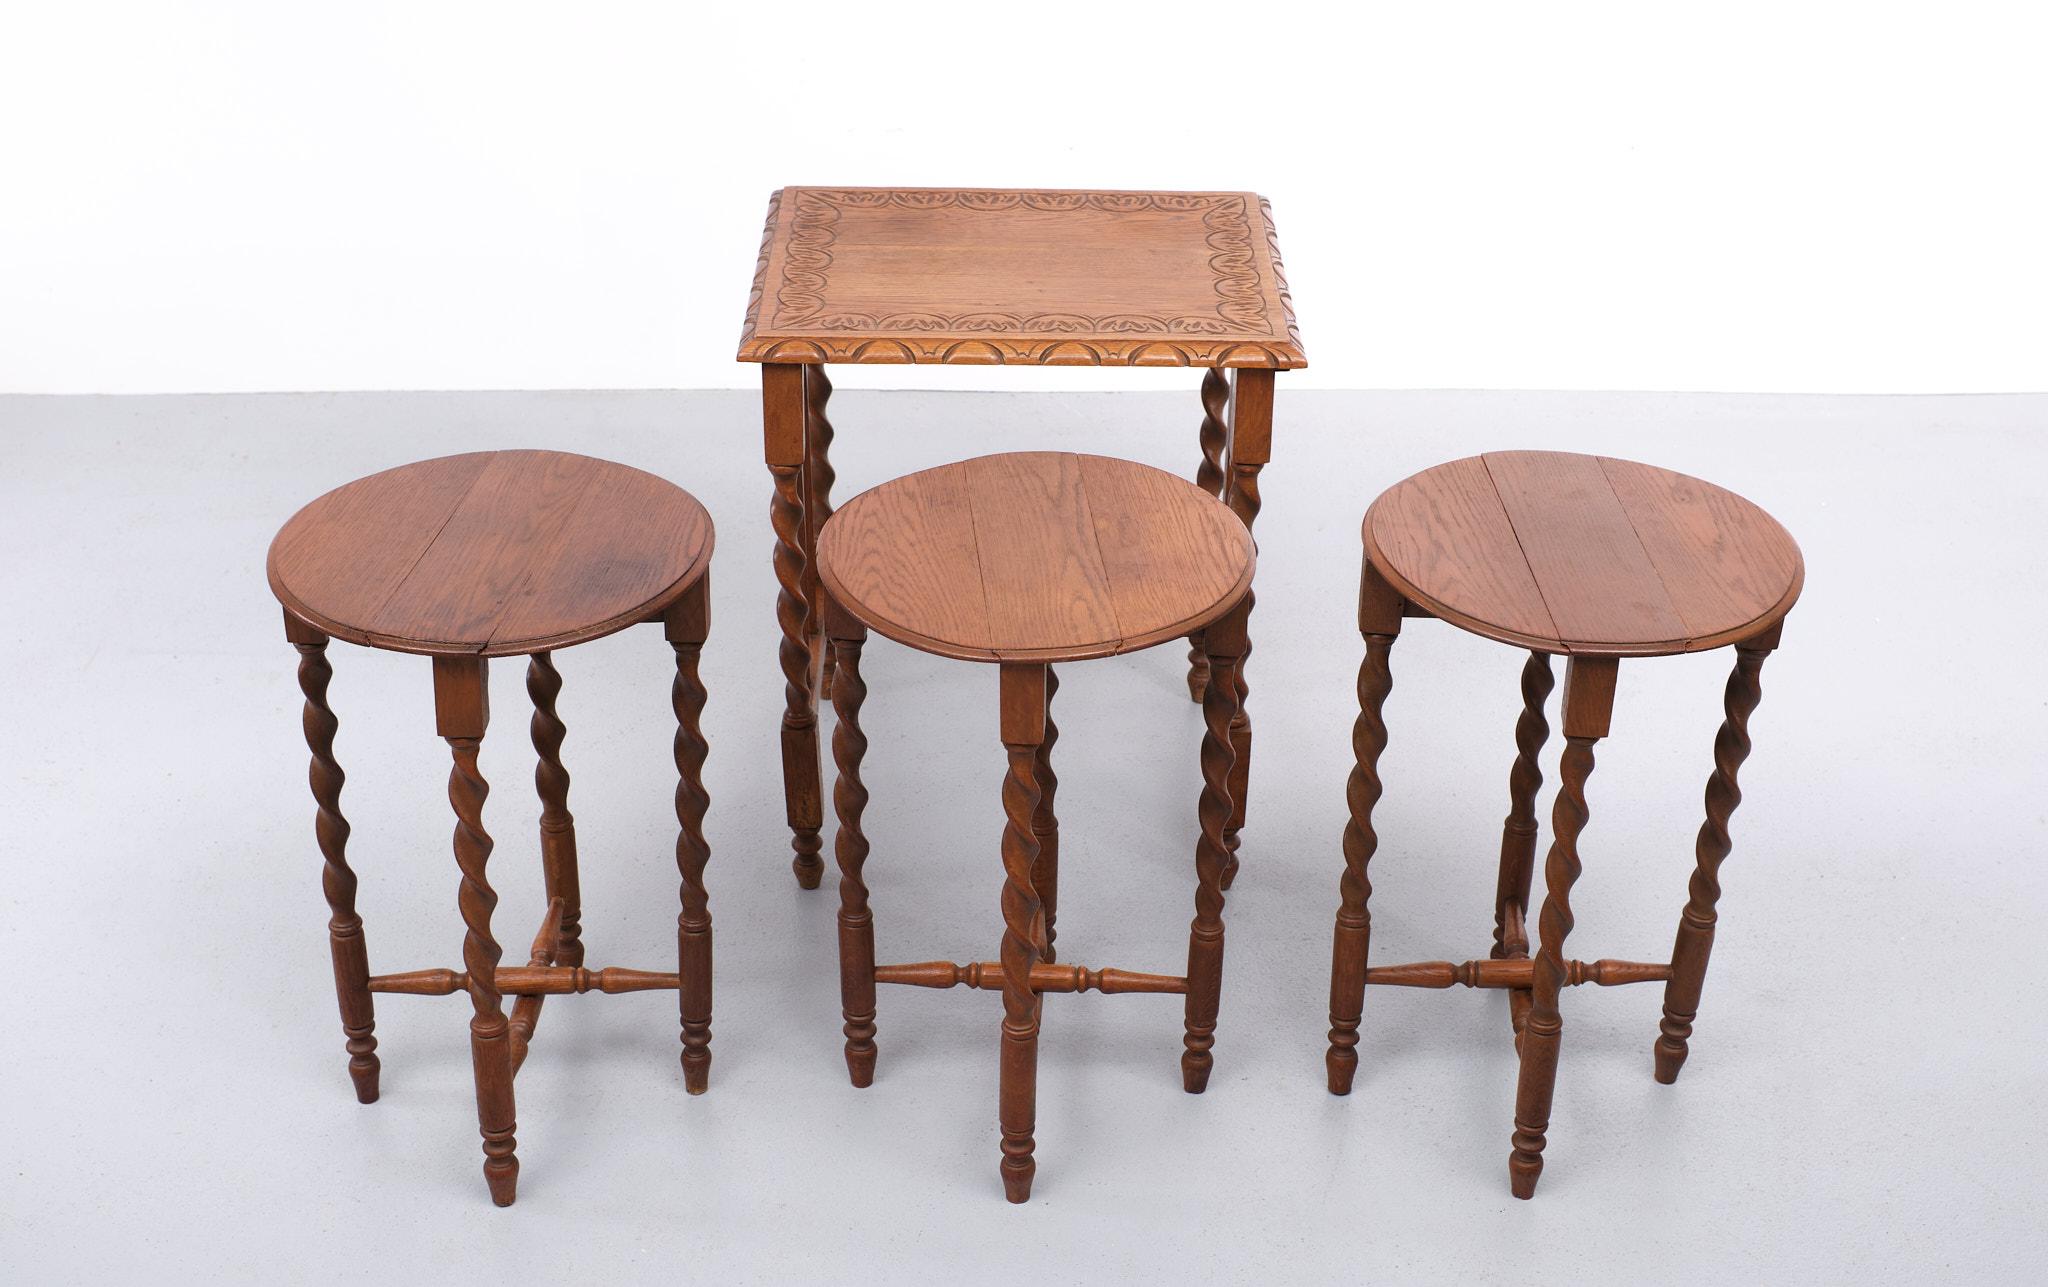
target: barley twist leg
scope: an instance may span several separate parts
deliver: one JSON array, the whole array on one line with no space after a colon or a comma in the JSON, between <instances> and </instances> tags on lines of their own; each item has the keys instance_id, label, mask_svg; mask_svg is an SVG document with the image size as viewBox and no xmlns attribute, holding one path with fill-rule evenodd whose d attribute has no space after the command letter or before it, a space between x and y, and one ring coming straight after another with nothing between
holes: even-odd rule
<instances>
[{"instance_id":1,"label":"barley twist leg","mask_svg":"<svg viewBox=\"0 0 2048 1287\"><path fill-rule=\"evenodd\" d=\"M1511 810L1504 822L1497 887L1494 941L1490 956L1496 960L1510 955L1506 940L1508 903L1516 903L1527 917L1538 831L1534 805L1543 780L1538 760L1550 730L1545 718L1545 702L1554 685L1549 655L1531 651L1520 678L1524 707L1517 721L1515 733L1518 754L1510 773Z\"/></svg>"},{"instance_id":2,"label":"barley twist leg","mask_svg":"<svg viewBox=\"0 0 2048 1287\"><path fill-rule=\"evenodd\" d=\"M1028 1200L1034 1178L1036 1074L1042 1000L1032 987L1031 972L1043 953L1041 904L1032 880L1039 852L1032 825L1040 800L1036 768L1046 702L1044 665L1005 665L1002 669L1003 736L1008 766L1002 789L1005 823L1000 847L1005 879L1001 902L1004 929L1000 950L1004 1010L999 1077L999 1111L1003 1156L1000 1168L1007 1199L1017 1204Z\"/></svg>"},{"instance_id":3,"label":"barley twist leg","mask_svg":"<svg viewBox=\"0 0 2048 1287\"><path fill-rule=\"evenodd\" d=\"M563 903L558 954L550 963L574 967L583 965L584 947L580 937L580 880L573 818L566 804L571 779L559 756L567 732L556 711L556 701L563 683L549 653L543 652L531 656L526 684L534 709L530 724L531 737L537 753L536 788L542 803L540 830L546 895L551 902L558 899Z\"/></svg>"},{"instance_id":4,"label":"barley twist leg","mask_svg":"<svg viewBox=\"0 0 2048 1287\"><path fill-rule=\"evenodd\" d=\"M316 836L324 862L322 886L330 911L330 952L351 1077L359 1103L369 1104L378 1099L380 1071L363 925L355 906L358 880L345 855L351 828L340 810L340 796L346 778L332 751L338 723L327 702L332 671L326 655L327 637L295 629L294 645L300 655L298 677L304 698L303 727L311 755L308 778L316 803Z\"/></svg>"},{"instance_id":5,"label":"barley twist leg","mask_svg":"<svg viewBox=\"0 0 2048 1287\"><path fill-rule=\"evenodd\" d=\"M484 1172L494 1203L504 1207L514 1201L518 1169L509 1026L495 981L495 970L503 951L492 935L491 918L498 899L487 880L487 864L494 844L482 823L482 810L489 788L477 765L480 737L448 736L453 758L448 794L457 819L452 846L461 875L458 900L466 931L462 953L474 1011L470 1026L473 1065L485 1162Z\"/></svg>"},{"instance_id":6,"label":"barley twist leg","mask_svg":"<svg viewBox=\"0 0 2048 1287\"><path fill-rule=\"evenodd\" d=\"M1225 479L1225 456L1228 438L1229 381L1221 369L1212 367L1204 371L1200 392L1203 416L1199 432L1199 441L1202 458L1195 480L1196 484L1212 495L1222 497ZM1207 683L1207 660L1200 635L1197 631L1190 639L1188 683L1191 701L1202 703Z\"/></svg>"},{"instance_id":7,"label":"barley twist leg","mask_svg":"<svg viewBox=\"0 0 2048 1287\"><path fill-rule=\"evenodd\" d=\"M831 496L837 477L829 457L835 431L825 412L833 389L823 364L806 367L804 384L808 482L807 511L808 551L814 560L817 534L834 511ZM812 626L821 632L813 638L813 646L819 654L819 701L831 699L835 663L833 653L822 633L824 614L823 596L813 569L810 577Z\"/></svg>"},{"instance_id":8,"label":"barley twist leg","mask_svg":"<svg viewBox=\"0 0 2048 1287\"><path fill-rule=\"evenodd\" d=\"M1239 864L1240 835L1246 816L1252 748L1252 728L1248 713L1249 687L1244 674L1253 648L1248 633L1235 668L1235 711L1230 728L1233 756L1229 789L1233 807L1223 836L1228 855L1223 877L1223 888L1227 890L1233 886ZM1232 507L1250 529L1260 509L1259 475L1262 465L1233 461ZM1256 600L1255 593L1247 589L1241 611L1248 620Z\"/></svg>"},{"instance_id":9,"label":"barley twist leg","mask_svg":"<svg viewBox=\"0 0 2048 1287\"><path fill-rule=\"evenodd\" d=\"M1534 964L1531 1003L1520 1041L1520 1069L1510 1167L1511 1190L1518 1199L1532 1197L1542 1169L1562 1030L1558 996L1567 979L1563 946L1574 922L1568 898L1582 868L1578 850L1579 838L1589 817L1584 788L1594 766L1594 736L1568 736L1560 767L1560 787L1553 814L1553 839L1545 862L1546 894L1539 917L1540 943Z\"/></svg>"},{"instance_id":10,"label":"barley twist leg","mask_svg":"<svg viewBox=\"0 0 2048 1287\"><path fill-rule=\"evenodd\" d=\"M1225 876L1229 855L1224 836L1231 814L1234 753L1230 732L1238 709L1238 666L1245 647L1243 623L1250 593L1244 603L1203 632L1210 674L1203 706L1205 728L1200 757L1203 783L1197 805L1199 829L1196 851L1196 915L1191 923L1184 1025L1183 1082L1187 1093L1200 1093L1206 1088L1213 1066L1212 1051L1219 1007L1225 936L1223 917Z\"/></svg>"},{"instance_id":11,"label":"barley twist leg","mask_svg":"<svg viewBox=\"0 0 2048 1287\"><path fill-rule=\"evenodd\" d=\"M679 829L675 853L680 880L678 921L680 1060L687 1094L703 1094L708 1087L713 989L713 926L703 874L710 854L703 827L710 800L702 780L709 747L700 725L707 694L698 674L702 641L671 638L676 668L670 696L677 725L672 750L679 779L673 802Z\"/></svg>"},{"instance_id":12,"label":"barley twist leg","mask_svg":"<svg viewBox=\"0 0 2048 1287\"><path fill-rule=\"evenodd\" d=\"M1040 802L1033 819L1033 830L1039 846L1033 882L1041 902L1044 922L1043 937L1044 944L1043 961L1051 963L1057 960L1055 948L1059 869L1059 835L1055 803L1058 779L1052 765L1051 753L1058 736L1058 728L1052 717L1051 704L1059 686L1055 670L1049 664L1046 669L1046 712L1044 737L1037 750L1035 769L1040 790Z\"/></svg>"},{"instance_id":13,"label":"barley twist leg","mask_svg":"<svg viewBox=\"0 0 2048 1287\"><path fill-rule=\"evenodd\" d=\"M843 637L832 640L837 662L832 699L836 716L832 744L836 773L833 796L838 825L834 851L841 873L838 924L845 1060L853 1086L866 1087L872 1083L877 1056L873 920L863 873L870 846L861 825L869 794L859 775L868 744L858 718L867 693L860 667L863 638Z\"/></svg>"},{"instance_id":14,"label":"barley twist leg","mask_svg":"<svg viewBox=\"0 0 2048 1287\"><path fill-rule=\"evenodd\" d=\"M776 488L770 519L777 539L772 563L778 583L777 616L782 633L778 658L785 677L785 708L781 728L787 814L794 853L792 867L801 888L817 889L823 872L817 718L812 687L810 643L812 627L808 595L803 468L795 465L770 465Z\"/></svg>"},{"instance_id":15,"label":"barley twist leg","mask_svg":"<svg viewBox=\"0 0 2048 1287\"><path fill-rule=\"evenodd\" d=\"M1357 680L1358 713L1353 730L1354 763L1346 789L1349 816L1342 842L1345 864L1333 942L1329 1042L1326 1058L1327 1083L1332 1094L1349 1094L1358 1063L1357 1052L1371 930L1369 866L1379 842L1372 818L1383 790L1378 765L1389 739L1383 708L1392 686L1389 658L1393 635L1366 634L1366 651Z\"/></svg>"},{"instance_id":16,"label":"barley twist leg","mask_svg":"<svg viewBox=\"0 0 2048 1287\"><path fill-rule=\"evenodd\" d=\"M1770 649L1741 646L1724 695L1725 717L1714 742L1715 767L1705 790L1706 817L1696 838L1696 864L1673 950L1673 975L1666 988L1659 1037L1654 1045L1655 1079L1663 1084L1674 1083L1685 1061L1714 938L1720 892L1719 869L1732 848L1728 822L1742 798L1737 775L1751 748L1747 722L1761 700L1760 669Z\"/></svg>"}]
</instances>

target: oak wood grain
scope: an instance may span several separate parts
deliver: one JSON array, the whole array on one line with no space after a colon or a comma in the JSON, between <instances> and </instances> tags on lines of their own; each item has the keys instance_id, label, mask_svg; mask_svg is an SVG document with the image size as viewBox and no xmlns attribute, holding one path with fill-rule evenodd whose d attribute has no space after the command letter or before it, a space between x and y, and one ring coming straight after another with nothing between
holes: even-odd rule
<instances>
[{"instance_id":1,"label":"oak wood grain","mask_svg":"<svg viewBox=\"0 0 2048 1287\"><path fill-rule=\"evenodd\" d=\"M738 354L742 361L1091 365L1148 365L1295 368L1306 364L1281 265L1269 204L1254 193L790 187L772 196Z\"/></svg>"},{"instance_id":2,"label":"oak wood grain","mask_svg":"<svg viewBox=\"0 0 2048 1287\"><path fill-rule=\"evenodd\" d=\"M1559 635L1481 457L1470 457L1435 467L1386 491L1367 513L1364 532L1369 561L1384 577L1397 578L1402 592L1412 598L1424 597L1418 587L1427 587L1425 601L1436 614L1461 623L1484 622L1508 633L1538 640L1555 640Z\"/></svg>"},{"instance_id":3,"label":"oak wood grain","mask_svg":"<svg viewBox=\"0 0 2048 1287\"><path fill-rule=\"evenodd\" d=\"M1067 453L1033 452L978 457L965 463L974 527L973 551L988 620L988 647L998 655L1122 637L1119 602L1107 572L1105 554L1095 525L1090 483L1102 485L1101 476L1084 479L1081 456ZM1171 486L1192 487L1162 472L1152 471Z\"/></svg>"},{"instance_id":4,"label":"oak wood grain","mask_svg":"<svg viewBox=\"0 0 2048 1287\"><path fill-rule=\"evenodd\" d=\"M1655 656L1706 650L1762 634L1789 612L1803 586L1803 560L1785 529L1754 504L1714 484L1635 462L1553 452L1499 452L1434 467L1399 483L1376 500L1363 525L1367 555L1401 594L1423 609L1483 636L1542 651L1587 656Z\"/></svg>"},{"instance_id":5,"label":"oak wood grain","mask_svg":"<svg viewBox=\"0 0 2048 1287\"><path fill-rule=\"evenodd\" d=\"M818 536L820 574L833 598L874 630L905 644L945 656L978 661L1069 661L1118 654L1186 635L1235 604L1251 581L1254 559L1250 534L1220 501L1189 482L1133 462L1067 453L1015 453L944 466L888 482L842 505Z\"/></svg>"},{"instance_id":6,"label":"oak wood grain","mask_svg":"<svg viewBox=\"0 0 2048 1287\"><path fill-rule=\"evenodd\" d=\"M1685 627L1596 457L1554 452L1501 452L1482 459L1562 641L1644 641L1653 644L1684 639Z\"/></svg>"},{"instance_id":7,"label":"oak wood grain","mask_svg":"<svg viewBox=\"0 0 2048 1287\"><path fill-rule=\"evenodd\" d=\"M1642 463L1602 458L1602 468L1660 580L1672 591L1672 602L1696 650L1751 636L1756 617L1781 618L1803 586L1803 564L1798 546L1780 524L1743 498L1685 475Z\"/></svg>"},{"instance_id":8,"label":"oak wood grain","mask_svg":"<svg viewBox=\"0 0 2048 1287\"><path fill-rule=\"evenodd\" d=\"M272 589L289 612L328 634L357 644L435 656L524 655L594 639L657 615L703 573L712 554L713 524L701 505L679 487L627 466L563 452L511 451L448 457L400 467L346 485L309 504L288 521L271 546L267 568Z\"/></svg>"},{"instance_id":9,"label":"oak wood grain","mask_svg":"<svg viewBox=\"0 0 2048 1287\"><path fill-rule=\"evenodd\" d=\"M414 568L491 459L493 453L472 453L420 462L351 482L324 495L301 511L279 531L268 552L268 576L288 610L296 606L284 591L299 584L320 587L319 613L334 622L371 621L398 587L399 571Z\"/></svg>"}]
</instances>

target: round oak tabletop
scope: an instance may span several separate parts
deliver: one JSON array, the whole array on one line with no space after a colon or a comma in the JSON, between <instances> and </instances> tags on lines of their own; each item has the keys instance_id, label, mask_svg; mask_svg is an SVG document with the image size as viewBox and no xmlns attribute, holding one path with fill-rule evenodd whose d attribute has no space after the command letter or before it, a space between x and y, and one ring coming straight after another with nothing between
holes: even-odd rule
<instances>
[{"instance_id":1,"label":"round oak tabletop","mask_svg":"<svg viewBox=\"0 0 2048 1287\"><path fill-rule=\"evenodd\" d=\"M1199 487L1164 471L1129 461L1072 453L1036 452L986 456L901 477L857 496L833 513L817 537L819 576L842 609L885 637L937 655L980 661L1072 661L1130 652L1191 633L1233 608L1253 580L1254 549L1249 530L1227 507Z\"/></svg>"},{"instance_id":2,"label":"round oak tabletop","mask_svg":"<svg viewBox=\"0 0 2048 1287\"><path fill-rule=\"evenodd\" d=\"M270 546L269 584L288 612L333 637L373 647L429 655L493 656L523 655L595 639L659 615L705 573L713 551L713 524L701 503L676 485L637 469L580 455L543 451L502 451L456 455L406 465L353 481L311 502L286 523Z\"/></svg>"},{"instance_id":3,"label":"round oak tabletop","mask_svg":"<svg viewBox=\"0 0 2048 1287\"><path fill-rule=\"evenodd\" d=\"M1368 559L1396 590L1434 615L1488 638L1547 652L1593 656L1652 656L1701 651L1749 639L1776 624L1793 607L1803 585L1803 559L1786 529L1759 507L1730 491L1682 474L1635 462L1573 453L1492 452L1433 467L1390 487L1369 509L1362 530Z\"/></svg>"}]
</instances>

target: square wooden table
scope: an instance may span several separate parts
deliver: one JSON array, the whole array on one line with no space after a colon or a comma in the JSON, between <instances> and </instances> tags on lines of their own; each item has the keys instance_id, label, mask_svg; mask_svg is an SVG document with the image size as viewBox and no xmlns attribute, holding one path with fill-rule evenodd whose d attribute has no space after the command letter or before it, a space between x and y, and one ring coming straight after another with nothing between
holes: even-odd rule
<instances>
[{"instance_id":1,"label":"square wooden table","mask_svg":"<svg viewBox=\"0 0 2048 1287\"><path fill-rule=\"evenodd\" d=\"M832 510L827 362L1202 367L1199 484L1226 501L1249 528L1259 509L1258 476L1270 453L1275 371L1305 366L1268 204L1254 193L841 188L791 187L772 195L737 357L763 364L765 453L775 486L771 511L786 705L781 724L787 811L799 883L813 889L821 878L822 789L816 704L832 683L820 639L822 605L813 556L817 531ZM1244 813L1252 731L1242 714L1233 725L1231 874ZM1206 678L1199 646L1191 650L1190 691L1198 701Z\"/></svg>"}]
</instances>

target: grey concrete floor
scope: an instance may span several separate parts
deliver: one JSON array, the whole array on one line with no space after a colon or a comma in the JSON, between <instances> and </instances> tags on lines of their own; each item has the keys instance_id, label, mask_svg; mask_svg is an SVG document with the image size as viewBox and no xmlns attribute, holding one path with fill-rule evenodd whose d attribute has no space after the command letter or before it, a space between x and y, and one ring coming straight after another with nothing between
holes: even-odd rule
<instances>
[{"instance_id":1,"label":"grey concrete floor","mask_svg":"<svg viewBox=\"0 0 2048 1287\"><path fill-rule=\"evenodd\" d=\"M1266 495L1251 685L1258 740L1243 873L1233 894L1216 1076L1204 1097L1180 1092L1175 998L1055 996L1045 1006L1035 1200L1010 1208L997 1181L996 995L884 989L875 1086L851 1090L841 1063L832 891L798 892L789 874L775 735L781 700L756 395L733 391L0 399L0 853L10 976L0 990L0 1281L1334 1282L2039 1281L2048 1256L2048 1011L2030 971L2048 902L2048 606L2038 556L2048 532L2048 397L1841 398L1481 393L1291 393L1283 385ZM269 536L299 503L359 474L429 455L510 445L573 448L672 476L703 498L721 526L707 683L718 1010L710 1095L681 1093L673 1002L665 993L553 1000L519 1084L520 1200L493 1210L481 1181L462 998L380 1000L383 1102L354 1104L332 998L293 665L262 571ZM1323 1090L1326 972L1359 641L1352 628L1359 514L1378 489L1438 459L1525 445L1632 455L1717 480L1777 513L1805 547L1808 589L1768 667L1694 1055L1674 1088L1651 1081L1658 988L1571 991L1547 1169L1535 1202L1507 1196L1515 1062L1500 994L1371 990L1357 1092L1338 1100ZM1185 698L1179 647L1062 672L1063 956L1084 964L1178 971L1190 912L1199 712ZM1375 885L1376 960L1483 956L1521 657L1426 621L1398 644ZM997 943L999 776L992 670L870 646L870 879L884 960L982 959ZM1729 654L1628 664L1592 788L1573 954L1649 958L1666 952L1684 894ZM662 968L674 958L669 656L655 632L635 631L561 654L592 963ZM333 695L373 970L456 964L460 941L444 779L423 661L336 645ZM845 393L835 402L842 496L926 464L1023 446L1101 449L1186 471L1195 456L1193 383L1184 396ZM517 663L500 663L486 769L502 940L522 953L541 909L525 699Z\"/></svg>"}]
</instances>

